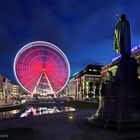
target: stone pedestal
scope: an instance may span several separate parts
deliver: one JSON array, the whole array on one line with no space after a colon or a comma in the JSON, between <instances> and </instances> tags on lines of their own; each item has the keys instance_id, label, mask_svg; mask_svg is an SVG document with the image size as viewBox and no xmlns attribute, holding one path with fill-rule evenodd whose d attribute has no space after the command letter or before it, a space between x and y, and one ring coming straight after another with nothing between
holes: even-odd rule
<instances>
[{"instance_id":1,"label":"stone pedestal","mask_svg":"<svg viewBox=\"0 0 140 140\"><path fill-rule=\"evenodd\" d=\"M115 76L113 80L109 81L109 83L107 86L106 93L104 97L100 97L100 104L98 109L96 113L93 117L88 118L88 122L94 125L94 126L98 126L108 128L112 128L112 127L116 128L120 130L125 130L129 129L140 128L140 81L138 78L137 71L137 67L138 65L135 59L135 58L130 57L126 57L121 59L118 65L118 68Z\"/></svg>"}]
</instances>

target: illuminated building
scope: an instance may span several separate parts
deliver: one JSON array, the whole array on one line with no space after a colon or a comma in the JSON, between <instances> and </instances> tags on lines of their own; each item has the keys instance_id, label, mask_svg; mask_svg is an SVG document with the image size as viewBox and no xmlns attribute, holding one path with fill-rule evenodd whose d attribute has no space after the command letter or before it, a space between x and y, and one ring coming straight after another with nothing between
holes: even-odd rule
<instances>
[{"instance_id":1,"label":"illuminated building","mask_svg":"<svg viewBox=\"0 0 140 140\"><path fill-rule=\"evenodd\" d=\"M106 65L102 67L102 72L101 73L103 81L104 80L108 79L108 71L110 71L114 74L112 75L115 75L117 68L118 61L120 60L120 55L112 59L112 63ZM139 46L135 46L135 47L131 49L132 55L133 58L134 56L138 64L140 65L140 44ZM138 70L138 76L140 80L140 66L139 66L137 72Z\"/></svg>"},{"instance_id":2,"label":"illuminated building","mask_svg":"<svg viewBox=\"0 0 140 140\"><path fill-rule=\"evenodd\" d=\"M0 99L4 101L5 99L9 99L14 97L18 98L17 97L23 93L25 93L21 88L19 85L13 84L13 82L7 78L3 76L0 74Z\"/></svg>"},{"instance_id":3,"label":"illuminated building","mask_svg":"<svg viewBox=\"0 0 140 140\"><path fill-rule=\"evenodd\" d=\"M22 93L21 87L17 85L13 84L12 87L11 96L14 97L18 98Z\"/></svg>"},{"instance_id":4,"label":"illuminated building","mask_svg":"<svg viewBox=\"0 0 140 140\"><path fill-rule=\"evenodd\" d=\"M95 65L89 64L83 71L79 72L78 72L72 76L68 83L66 89L65 87L65 92L66 96L71 97L75 99L82 99L91 98L95 98L99 95L95 94L97 93L97 87L98 89L98 94L99 94L101 79L101 66L99 65Z\"/></svg>"},{"instance_id":5,"label":"illuminated building","mask_svg":"<svg viewBox=\"0 0 140 140\"><path fill-rule=\"evenodd\" d=\"M4 98L3 97L3 77L0 73L0 99Z\"/></svg>"},{"instance_id":6,"label":"illuminated building","mask_svg":"<svg viewBox=\"0 0 140 140\"><path fill-rule=\"evenodd\" d=\"M10 98L11 93L13 85L9 79L4 77L3 80L3 99L7 99Z\"/></svg>"}]
</instances>

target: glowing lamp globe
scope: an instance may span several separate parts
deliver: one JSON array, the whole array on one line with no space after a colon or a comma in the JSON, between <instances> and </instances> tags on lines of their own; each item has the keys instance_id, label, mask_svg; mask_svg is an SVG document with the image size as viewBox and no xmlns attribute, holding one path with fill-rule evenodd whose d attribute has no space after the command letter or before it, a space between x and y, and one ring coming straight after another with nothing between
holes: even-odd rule
<instances>
[{"instance_id":1,"label":"glowing lamp globe","mask_svg":"<svg viewBox=\"0 0 140 140\"><path fill-rule=\"evenodd\" d=\"M70 66L67 58L65 54L56 46L48 42L40 41L35 41L37 42L32 42L26 45L22 48L20 49L15 58L14 63L14 72L16 79L23 89L27 91L28 93L33 94L41 94L46 95L51 94L55 95L63 89L66 85L69 79L70 73Z\"/></svg>"}]
</instances>

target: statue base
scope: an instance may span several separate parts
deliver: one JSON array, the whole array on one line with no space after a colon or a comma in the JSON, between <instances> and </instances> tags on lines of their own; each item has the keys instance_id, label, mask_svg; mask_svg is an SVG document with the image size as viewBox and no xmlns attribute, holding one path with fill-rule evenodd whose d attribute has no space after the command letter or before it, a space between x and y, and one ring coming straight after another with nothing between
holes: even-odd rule
<instances>
[{"instance_id":1,"label":"statue base","mask_svg":"<svg viewBox=\"0 0 140 140\"><path fill-rule=\"evenodd\" d=\"M88 118L88 122L94 126L108 128L117 128L118 130L122 130L135 129L140 128L140 81L138 78L137 71L137 67L138 65L135 59L135 58L130 57L126 57L121 59L118 65L118 68L115 76L113 80L109 81L109 83L107 86L106 92L105 96L100 97L99 100L99 107L95 115Z\"/></svg>"}]
</instances>

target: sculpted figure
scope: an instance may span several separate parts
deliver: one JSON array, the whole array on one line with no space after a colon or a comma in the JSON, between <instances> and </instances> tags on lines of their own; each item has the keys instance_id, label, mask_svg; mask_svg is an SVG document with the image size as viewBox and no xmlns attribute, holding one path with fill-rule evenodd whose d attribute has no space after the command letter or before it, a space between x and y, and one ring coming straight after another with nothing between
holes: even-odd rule
<instances>
[{"instance_id":1,"label":"sculpted figure","mask_svg":"<svg viewBox=\"0 0 140 140\"><path fill-rule=\"evenodd\" d=\"M114 47L118 54L119 52L123 58L125 56L130 56L131 54L131 42L130 31L130 27L129 23L124 14L123 14L119 20L116 26L115 31L114 43Z\"/></svg>"}]
</instances>

